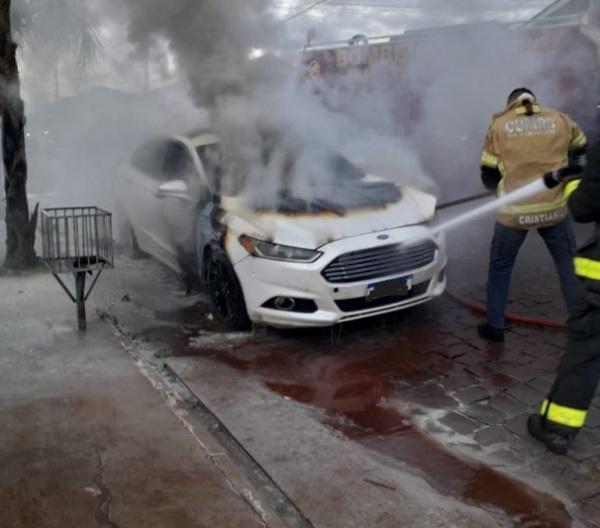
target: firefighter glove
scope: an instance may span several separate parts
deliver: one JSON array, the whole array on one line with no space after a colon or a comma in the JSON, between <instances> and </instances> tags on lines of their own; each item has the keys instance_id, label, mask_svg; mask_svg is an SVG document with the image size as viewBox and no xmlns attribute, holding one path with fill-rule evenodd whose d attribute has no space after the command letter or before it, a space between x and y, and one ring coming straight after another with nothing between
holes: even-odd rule
<instances>
[{"instance_id":1,"label":"firefighter glove","mask_svg":"<svg viewBox=\"0 0 600 528\"><path fill-rule=\"evenodd\" d=\"M567 178L576 173L572 171L572 167L569 166L562 169L552 171L545 174L543 178L546 185L549 189L553 189L563 182Z\"/></svg>"}]
</instances>

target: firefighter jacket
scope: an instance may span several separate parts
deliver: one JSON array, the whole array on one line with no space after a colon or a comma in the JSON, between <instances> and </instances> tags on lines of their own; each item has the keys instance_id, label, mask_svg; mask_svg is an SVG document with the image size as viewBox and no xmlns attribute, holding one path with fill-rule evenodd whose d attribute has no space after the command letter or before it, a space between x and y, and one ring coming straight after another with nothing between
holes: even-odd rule
<instances>
[{"instance_id":1,"label":"firefighter jacket","mask_svg":"<svg viewBox=\"0 0 600 528\"><path fill-rule=\"evenodd\" d=\"M580 223L590 223L595 222L595 232L593 237L580 248L575 259L575 272L585 283L588 301L595 306L600 307L600 174L598 166L589 167L582 178L569 182L564 190L568 198L569 209L574 220Z\"/></svg>"},{"instance_id":2,"label":"firefighter jacket","mask_svg":"<svg viewBox=\"0 0 600 528\"><path fill-rule=\"evenodd\" d=\"M568 163L569 151L584 148L587 142L585 134L567 115L541 106L536 103L527 108L522 101L515 101L502 112L495 114L488 132L481 160L482 170L498 170L500 180L497 189L499 197L518 189L543 176L545 173L565 167ZM502 207L498 211L498 221L509 227L524 229L545 227L557 224L568 216L567 201L564 191L564 183L555 188L546 190L519 203Z\"/></svg>"}]
</instances>

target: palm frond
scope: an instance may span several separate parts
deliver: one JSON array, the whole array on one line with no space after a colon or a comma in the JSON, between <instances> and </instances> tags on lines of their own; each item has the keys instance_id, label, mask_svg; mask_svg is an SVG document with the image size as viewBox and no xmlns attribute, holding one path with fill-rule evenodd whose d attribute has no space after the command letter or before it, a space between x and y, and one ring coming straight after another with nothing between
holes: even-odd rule
<instances>
[{"instance_id":1,"label":"palm frond","mask_svg":"<svg viewBox=\"0 0 600 528\"><path fill-rule=\"evenodd\" d=\"M42 56L49 62L59 62L62 57L73 57L78 69L83 74L100 56L102 49L102 44L95 29L94 20L88 5L85 0L15 0L13 10L13 22L15 26L15 33L19 35L23 44L33 53Z\"/></svg>"}]
</instances>

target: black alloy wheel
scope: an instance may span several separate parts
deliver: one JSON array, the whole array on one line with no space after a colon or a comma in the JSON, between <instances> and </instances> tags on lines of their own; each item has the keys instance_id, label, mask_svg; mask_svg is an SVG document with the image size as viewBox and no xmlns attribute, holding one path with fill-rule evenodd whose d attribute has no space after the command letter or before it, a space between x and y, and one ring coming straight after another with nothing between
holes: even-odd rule
<instances>
[{"instance_id":1,"label":"black alloy wheel","mask_svg":"<svg viewBox=\"0 0 600 528\"><path fill-rule=\"evenodd\" d=\"M243 293L235 272L227 256L220 250L214 250L206 262L206 281L207 291L215 314L220 322L233 330L241 330L246 329L251 325L247 313Z\"/></svg>"}]
</instances>

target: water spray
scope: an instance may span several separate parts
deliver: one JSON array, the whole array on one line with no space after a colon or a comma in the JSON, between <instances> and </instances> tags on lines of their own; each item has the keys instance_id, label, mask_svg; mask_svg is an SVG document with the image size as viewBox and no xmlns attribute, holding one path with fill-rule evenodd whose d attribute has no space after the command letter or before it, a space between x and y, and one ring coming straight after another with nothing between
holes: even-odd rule
<instances>
[{"instance_id":1,"label":"water spray","mask_svg":"<svg viewBox=\"0 0 600 528\"><path fill-rule=\"evenodd\" d=\"M449 220L433 228L433 234L439 234L450 230L487 214L496 210L500 207L513 204L547 189L548 185L546 181L546 177L540 178L517 190L495 199L474 209ZM485 197L485 195L480 195L474 198L478 199ZM453 204L458 206L458 202ZM466 201L460 202L465 203Z\"/></svg>"},{"instance_id":2,"label":"water spray","mask_svg":"<svg viewBox=\"0 0 600 528\"><path fill-rule=\"evenodd\" d=\"M546 174L541 178L519 189L456 217L434 228L433 233L441 233L480 217L502 206L512 204L544 190L556 186L567 177L578 172L576 168L567 167ZM537 326L562 330L566 329L566 325L561 322L507 313L505 320L521 324ZM486 315L486 307L482 304L468 301L452 292L448 291L451 298L470 309L482 315ZM481 194L446 203L440 206L438 210L468 203L491 196L491 192Z\"/></svg>"}]
</instances>

